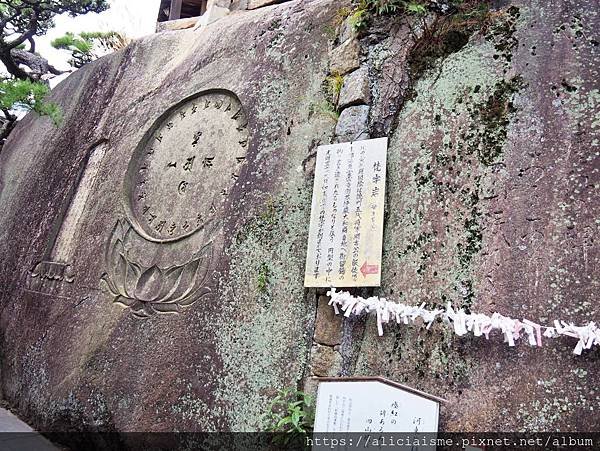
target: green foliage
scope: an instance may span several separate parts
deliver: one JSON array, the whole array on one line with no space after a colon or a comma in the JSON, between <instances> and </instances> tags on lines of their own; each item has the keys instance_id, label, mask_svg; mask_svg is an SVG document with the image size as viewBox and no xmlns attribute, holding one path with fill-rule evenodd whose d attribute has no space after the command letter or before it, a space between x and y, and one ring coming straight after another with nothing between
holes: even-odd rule
<instances>
[{"instance_id":1,"label":"green foliage","mask_svg":"<svg viewBox=\"0 0 600 451\"><path fill-rule=\"evenodd\" d=\"M271 272L267 263L262 263L259 268L257 280L257 289L259 293L264 294L268 291L268 287L270 280Z\"/></svg>"},{"instance_id":2,"label":"green foliage","mask_svg":"<svg viewBox=\"0 0 600 451\"><path fill-rule=\"evenodd\" d=\"M363 29L367 27L369 17L369 13L367 9L362 8L358 7L351 15L349 21L350 25L354 30L358 31Z\"/></svg>"},{"instance_id":3,"label":"green foliage","mask_svg":"<svg viewBox=\"0 0 600 451\"><path fill-rule=\"evenodd\" d=\"M332 22L324 27L324 30L330 39L334 41L337 36L337 30L342 24L347 17L351 14L351 10L346 7L341 7L336 13L334 17Z\"/></svg>"},{"instance_id":4,"label":"green foliage","mask_svg":"<svg viewBox=\"0 0 600 451\"><path fill-rule=\"evenodd\" d=\"M332 99L337 99L341 91L344 81L344 77L336 72L331 74L326 78L327 88L327 92Z\"/></svg>"},{"instance_id":5,"label":"green foliage","mask_svg":"<svg viewBox=\"0 0 600 451\"><path fill-rule=\"evenodd\" d=\"M50 43L54 48L67 50L71 51L72 57L69 63L76 68L80 68L93 60L97 57L95 50L99 47L103 47L108 50L121 48L126 40L116 32L83 32L78 35L68 32L63 36L55 39Z\"/></svg>"},{"instance_id":6,"label":"green foliage","mask_svg":"<svg viewBox=\"0 0 600 451\"><path fill-rule=\"evenodd\" d=\"M372 15L379 16L395 14L424 15L427 13L427 6L420 1L416 0L360 0L357 6L352 13L350 17L350 24L357 32L366 28Z\"/></svg>"},{"instance_id":7,"label":"green foliage","mask_svg":"<svg viewBox=\"0 0 600 451\"><path fill-rule=\"evenodd\" d=\"M287 388L280 390L269 406L269 411L265 414L264 419L266 423L266 427L269 432L281 432L289 434L287 438L292 439L296 436L312 432L314 421L314 408L313 397L301 391L291 388Z\"/></svg>"},{"instance_id":8,"label":"green foliage","mask_svg":"<svg viewBox=\"0 0 600 451\"><path fill-rule=\"evenodd\" d=\"M421 36L412 48L409 60L410 72L414 79L418 78L425 72L432 68L437 60L458 51L467 44L471 35L477 31L486 29L491 22L492 17L487 3L479 0L465 0L459 2L454 0L453 4L454 8L451 14L445 15L437 15L432 26L425 26Z\"/></svg>"},{"instance_id":9,"label":"green foliage","mask_svg":"<svg viewBox=\"0 0 600 451\"><path fill-rule=\"evenodd\" d=\"M10 79L0 80L0 108L3 110L31 110L43 116L49 116L57 126L62 120L62 116L59 108L56 104L44 101L50 90L48 86L40 82L33 82L29 80Z\"/></svg>"},{"instance_id":10,"label":"green foliage","mask_svg":"<svg viewBox=\"0 0 600 451\"><path fill-rule=\"evenodd\" d=\"M324 100L320 102L314 103L310 106L310 113L313 114L326 116L336 121L339 119L340 114L337 110L335 106L330 100Z\"/></svg>"},{"instance_id":11,"label":"green foliage","mask_svg":"<svg viewBox=\"0 0 600 451\"><path fill-rule=\"evenodd\" d=\"M2 0L0 7L0 20L6 19L10 26L11 32L16 35L32 31L34 36L40 36L44 34L54 25L53 18L57 15L66 13L72 16L76 16L90 12L101 12L109 8L108 0ZM8 30L5 23L3 28L0 31L3 36L9 35Z\"/></svg>"},{"instance_id":12,"label":"green foliage","mask_svg":"<svg viewBox=\"0 0 600 451\"><path fill-rule=\"evenodd\" d=\"M426 6L418 2L414 1L410 1L406 3L405 8L408 13L419 15L423 15L427 13L427 10Z\"/></svg>"}]
</instances>

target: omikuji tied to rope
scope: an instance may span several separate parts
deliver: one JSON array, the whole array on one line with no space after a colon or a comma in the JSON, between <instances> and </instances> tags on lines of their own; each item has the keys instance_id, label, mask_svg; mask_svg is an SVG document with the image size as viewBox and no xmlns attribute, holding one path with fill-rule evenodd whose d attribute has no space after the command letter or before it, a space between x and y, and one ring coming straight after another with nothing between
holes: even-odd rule
<instances>
[{"instance_id":1,"label":"omikuji tied to rope","mask_svg":"<svg viewBox=\"0 0 600 451\"><path fill-rule=\"evenodd\" d=\"M418 306L412 306L389 301L384 298L370 297L366 299L354 296L347 292L339 292L333 287L327 294L331 298L328 305L332 305L336 313L341 309L346 317L372 313L376 313L379 336L383 336L383 325L395 320L397 324L406 324L413 323L416 319L421 318L428 330L434 321L439 318L446 325L453 328L456 335L463 336L470 332L477 337L485 336L489 340L489 334L494 330L500 330L504 336L504 341L510 346L515 346L515 342L520 339L526 337L531 346L542 346L542 336L548 338L556 338L562 336L577 338L578 342L574 349L573 353L580 356L583 349L590 349L594 346L600 345L600 330L595 323L591 322L584 326L577 326L571 323L555 320L553 327L543 326L526 319L520 320L510 318L494 312L491 316L483 314L467 313L462 309L456 310L448 303L446 309L427 309L425 302Z\"/></svg>"}]
</instances>

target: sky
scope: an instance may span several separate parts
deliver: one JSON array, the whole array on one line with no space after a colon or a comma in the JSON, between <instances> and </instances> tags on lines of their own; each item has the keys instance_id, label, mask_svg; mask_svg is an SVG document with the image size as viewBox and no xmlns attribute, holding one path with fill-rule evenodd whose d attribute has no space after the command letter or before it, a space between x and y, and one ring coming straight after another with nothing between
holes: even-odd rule
<instances>
[{"instance_id":1,"label":"sky","mask_svg":"<svg viewBox=\"0 0 600 451\"><path fill-rule=\"evenodd\" d=\"M78 33L84 31L118 31L130 38L135 38L154 33L157 19L160 0L109 0L111 7L101 14L91 13L73 18L65 14L55 18L55 28L51 29L46 35L36 38L36 51L46 58L56 67L63 70L71 68L68 63L70 52L63 50L58 50L51 47L50 43L53 39L62 36L68 32ZM54 79L52 85L55 85L58 80Z\"/></svg>"}]
</instances>

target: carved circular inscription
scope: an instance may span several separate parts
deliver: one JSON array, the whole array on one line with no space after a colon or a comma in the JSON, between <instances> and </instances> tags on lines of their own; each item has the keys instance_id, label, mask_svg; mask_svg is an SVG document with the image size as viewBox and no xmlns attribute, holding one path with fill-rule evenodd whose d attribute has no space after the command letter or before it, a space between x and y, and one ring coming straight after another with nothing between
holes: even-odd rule
<instances>
[{"instance_id":1,"label":"carved circular inscription","mask_svg":"<svg viewBox=\"0 0 600 451\"><path fill-rule=\"evenodd\" d=\"M192 234L213 218L221 213L223 206L245 163L248 140L247 120L241 105L234 95L223 92L210 92L197 97L169 110L147 134L139 146L129 168L127 189L134 227L144 236L153 241L173 241Z\"/></svg>"}]
</instances>

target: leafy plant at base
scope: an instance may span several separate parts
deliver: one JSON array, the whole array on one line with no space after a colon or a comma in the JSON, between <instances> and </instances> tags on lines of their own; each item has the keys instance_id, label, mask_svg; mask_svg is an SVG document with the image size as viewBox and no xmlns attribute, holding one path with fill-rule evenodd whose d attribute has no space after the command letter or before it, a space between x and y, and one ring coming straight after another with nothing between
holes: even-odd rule
<instances>
[{"instance_id":1,"label":"leafy plant at base","mask_svg":"<svg viewBox=\"0 0 600 451\"><path fill-rule=\"evenodd\" d=\"M301 391L291 388L280 390L269 406L269 411L265 414L264 418L267 424L267 431L286 434L275 438L286 444L299 437L312 432L314 421L314 406L313 397Z\"/></svg>"}]
</instances>

